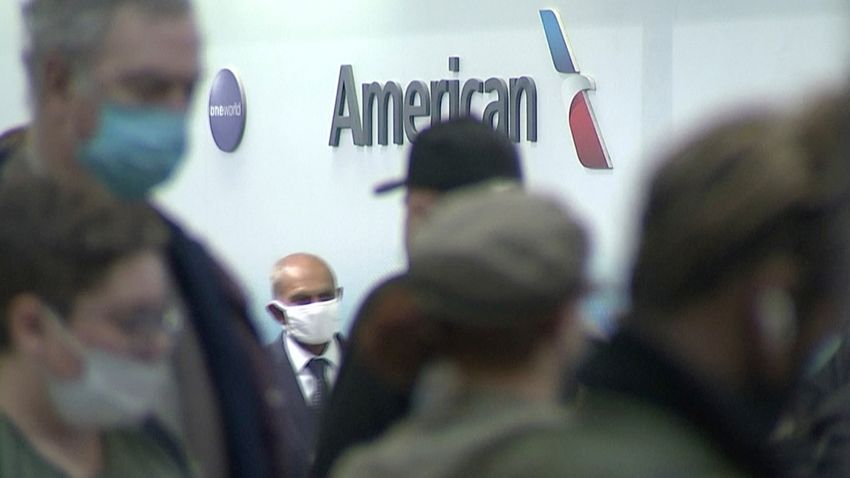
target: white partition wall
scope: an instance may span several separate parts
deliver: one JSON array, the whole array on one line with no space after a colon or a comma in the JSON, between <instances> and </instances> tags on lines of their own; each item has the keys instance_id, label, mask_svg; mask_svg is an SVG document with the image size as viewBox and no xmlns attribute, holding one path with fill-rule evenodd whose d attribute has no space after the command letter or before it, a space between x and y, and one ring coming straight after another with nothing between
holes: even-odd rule
<instances>
[{"instance_id":1,"label":"white partition wall","mask_svg":"<svg viewBox=\"0 0 850 478\"><path fill-rule=\"evenodd\" d=\"M371 0L297 2L288 0L243 0L236 2L205 0L196 3L205 42L205 70L192 111L191 151L178 176L159 193L158 200L205 240L243 282L267 339L277 331L262 309L269 295L268 272L276 258L294 251L312 251L328 259L345 289L344 308L347 319L374 281L405 266L401 244L402 192L376 197L370 192L375 182L402 174L409 142L394 144L391 120L388 145L356 146L348 129L342 131L338 147L328 145L341 65L350 65L362 110L361 84L394 81L403 89L413 81L458 80L460 87L470 79L532 78L536 87L537 141L526 140L527 117L524 106L520 119L520 147L530 187L556 193L580 213L594 234L595 246L592 273L599 282L619 285L626 274L642 183L661 147L718 114L764 104L785 107L807 101L824 88L848 80L848 19L845 0L678 0L556 0L545 2L518 0L407 1ZM539 14L540 9L558 10L580 72L593 80L596 89L587 93L613 166L611 170L588 170L578 160L563 99L579 91L563 85L575 76L555 70ZM240 77L245 93L246 126L241 146L230 154L218 150L210 134L208 94L213 79L220 68L230 68ZM0 83L3 93L0 129L26 120L28 116L23 74L19 62L21 27L16 1L0 5ZM472 110L480 113L497 94L475 94ZM449 57L459 57L458 71L449 71Z\"/></svg>"}]
</instances>

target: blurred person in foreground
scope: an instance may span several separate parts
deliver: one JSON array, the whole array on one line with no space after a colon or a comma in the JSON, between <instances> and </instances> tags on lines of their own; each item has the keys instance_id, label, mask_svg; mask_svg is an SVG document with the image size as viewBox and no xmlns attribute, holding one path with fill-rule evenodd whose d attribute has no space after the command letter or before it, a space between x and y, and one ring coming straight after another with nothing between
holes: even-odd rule
<instances>
[{"instance_id":1,"label":"blurred person in foreground","mask_svg":"<svg viewBox=\"0 0 850 478\"><path fill-rule=\"evenodd\" d=\"M273 299L267 306L268 312L283 329L278 337L266 348L273 360L278 364L282 378L282 391L284 398L284 412L290 416L299 433L290 464L306 475L309 464L313 457L317 424L335 380L340 365L344 344L340 331L340 302L343 288L337 286L336 278L328 263L316 255L302 252L288 255L275 262L271 275Z\"/></svg>"},{"instance_id":2,"label":"blurred person in foreground","mask_svg":"<svg viewBox=\"0 0 850 478\"><path fill-rule=\"evenodd\" d=\"M28 175L51 176L89 189L107 192L116 200L146 200L153 188L167 180L185 156L188 120L187 113L200 72L198 32L189 0L28 0L22 5L27 38L23 54L34 114L22 153L5 162L2 180ZM203 476L272 477L286 474L281 451L287 437L271 391L274 374L262 368L269 366L247 314L244 300L238 287L199 243L188 236L174 221L164 218L168 227L167 262L187 314L186 329L175 353L180 403L174 403L163 396L162 415L170 428L185 440Z\"/></svg>"},{"instance_id":3,"label":"blurred person in foreground","mask_svg":"<svg viewBox=\"0 0 850 478\"><path fill-rule=\"evenodd\" d=\"M408 316L415 313L415 307L400 277L396 275L378 284L368 295L359 308L352 323L350 338L335 385L320 424L313 475L318 478L326 477L334 461L351 445L372 440L409 411L412 380L390 381L362 359L363 347L369 347L373 327L379 327L386 322L406 322ZM406 177L385 182L374 188L377 195L401 189L405 189L404 208L404 243L407 248L419 226L429 215L435 203L447 193L472 185L498 180L500 187L522 187L523 175L519 155L506 136L476 119L464 117L437 124L421 132L415 139L410 150ZM409 370L413 376L417 370Z\"/></svg>"},{"instance_id":4,"label":"blurred person in foreground","mask_svg":"<svg viewBox=\"0 0 850 478\"><path fill-rule=\"evenodd\" d=\"M775 434L778 449L794 476L841 477L850 476L850 334L847 328L841 334L836 336L832 346L826 342L821 354L813 356L810 365L810 374L803 380ZM850 91L826 96L808 106L794 121L808 155L827 158L832 161L850 162ZM841 181L842 177L836 177L835 181Z\"/></svg>"},{"instance_id":5,"label":"blurred person in foreground","mask_svg":"<svg viewBox=\"0 0 850 478\"><path fill-rule=\"evenodd\" d=\"M706 476L783 476L786 471L768 443L783 405L809 363L846 322L850 292L850 177L846 158L811 154L802 146L796 126L783 117L755 113L718 125L668 156L653 177L643 211L640 241L631 280L632 310L617 333L592 356L578 374L587 394L576 414L575 428L557 438L541 439L514 453L502 453L492 470L535 476L538 468L518 465L539 462L560 468L562 476L615 477Z\"/></svg>"},{"instance_id":6,"label":"blurred person in foreground","mask_svg":"<svg viewBox=\"0 0 850 478\"><path fill-rule=\"evenodd\" d=\"M497 192L477 188L449 195L439 203L409 245L409 270L405 278L423 315L400 326L378 329L374 342L385 345L376 351L388 377L406 363L411 349L419 350L425 367L416 381L412 412L373 444L354 448L340 460L331 475L335 477L490 477L486 464L501 453L544 431L564 428L568 422L559 402L559 378L578 357L585 336L576 304L585 287L584 273L588 244L583 229L554 200L518 191Z\"/></svg>"},{"instance_id":7,"label":"blurred person in foreground","mask_svg":"<svg viewBox=\"0 0 850 478\"><path fill-rule=\"evenodd\" d=\"M9 181L0 186L0 314L0 478L86 476L133 478L190 476L182 451L163 447L161 441L138 425L153 413L158 401L166 391L170 373L169 360L180 325L164 254L167 231L157 216L146 207L118 204L101 195L44 178Z\"/></svg>"}]
</instances>

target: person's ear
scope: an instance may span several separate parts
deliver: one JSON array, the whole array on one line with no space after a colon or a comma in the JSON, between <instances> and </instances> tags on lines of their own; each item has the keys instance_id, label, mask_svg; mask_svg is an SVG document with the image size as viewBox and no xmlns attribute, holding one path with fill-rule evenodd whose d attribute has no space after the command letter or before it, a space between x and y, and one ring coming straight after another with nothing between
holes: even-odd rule
<instances>
[{"instance_id":1,"label":"person's ear","mask_svg":"<svg viewBox=\"0 0 850 478\"><path fill-rule=\"evenodd\" d=\"M275 300L266 305L266 309L273 318L273 319L282 325L286 325L287 321L285 312L281 307Z\"/></svg>"},{"instance_id":2,"label":"person's ear","mask_svg":"<svg viewBox=\"0 0 850 478\"><path fill-rule=\"evenodd\" d=\"M344 292L344 288L341 286L336 288L336 298L337 300L341 300L343 297Z\"/></svg>"},{"instance_id":3,"label":"person's ear","mask_svg":"<svg viewBox=\"0 0 850 478\"><path fill-rule=\"evenodd\" d=\"M46 322L49 311L37 297L31 294L20 294L11 300L7 309L7 322L11 349L27 354L43 354L47 346L46 335Z\"/></svg>"}]
</instances>

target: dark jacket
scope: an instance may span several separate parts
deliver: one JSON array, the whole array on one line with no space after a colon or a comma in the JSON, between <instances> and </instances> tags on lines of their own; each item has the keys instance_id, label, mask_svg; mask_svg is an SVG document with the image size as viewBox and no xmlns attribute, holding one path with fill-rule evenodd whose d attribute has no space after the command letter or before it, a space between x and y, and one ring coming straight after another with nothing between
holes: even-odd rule
<instances>
[{"instance_id":1,"label":"dark jacket","mask_svg":"<svg viewBox=\"0 0 850 478\"><path fill-rule=\"evenodd\" d=\"M763 401L741 395L729 396L694 377L670 357L626 329L617 333L608 344L602 344L580 371L579 379L585 394L576 415L575 445L591 449L594 442L601 448L594 458L588 451L580 461L601 470L619 466L624 472L612 476L743 476L778 477L783 475L774 456L768 448L768 436L775 422L774 411Z\"/></svg>"},{"instance_id":2,"label":"dark jacket","mask_svg":"<svg viewBox=\"0 0 850 478\"><path fill-rule=\"evenodd\" d=\"M350 340L343 356L342 363L327 405L319 425L316 454L311 473L311 477L322 478L327 477L335 461L351 446L372 440L380 435L391 425L409 413L411 388L401 388L391 385L372 367L364 359L362 350L364 334L369 334L374 309L386 294L402 280L397 276L385 281L374 288L364 301L354 318Z\"/></svg>"},{"instance_id":3,"label":"dark jacket","mask_svg":"<svg viewBox=\"0 0 850 478\"><path fill-rule=\"evenodd\" d=\"M267 402L264 392L272 387L274 371L270 369L249 318L244 300L235 285L201 245L186 235L177 224L166 218L171 234L168 250L168 257L172 272L197 334L219 405L231 477L279 477L290 476L279 452L291 435L280 415L279 404Z\"/></svg>"},{"instance_id":4,"label":"dark jacket","mask_svg":"<svg viewBox=\"0 0 850 478\"><path fill-rule=\"evenodd\" d=\"M288 355L285 349L283 332L276 339L265 347L281 377L279 384L283 404L281 408L287 416L287 421L291 423L295 431L289 444L287 463L290 467L290 476L297 477L302 477L306 476L314 454L319 415L311 409L305 400ZM335 338L343 354L345 350L345 340L338 334Z\"/></svg>"},{"instance_id":5,"label":"dark jacket","mask_svg":"<svg viewBox=\"0 0 850 478\"><path fill-rule=\"evenodd\" d=\"M394 345L382 342L378 337L380 329L400 326L417 312L411 305L411 294L404 275L396 275L377 285L368 295L355 315L349 344L343 359L341 368L320 425L315 459L311 476L315 478L326 478L337 460L351 447L373 441L393 425L410 414L412 389L417 375L417 364L422 365L420 351L406 350L407 365L393 364L396 376L392 377L377 368L375 361L381 359L381 352ZM378 349L370 348L377 341Z\"/></svg>"},{"instance_id":6,"label":"dark jacket","mask_svg":"<svg viewBox=\"0 0 850 478\"><path fill-rule=\"evenodd\" d=\"M785 465L797 476L838 477L850 477L850 340L845 336L839 347L825 365L813 375L803 380L777 432L778 440L776 444L778 451L785 459Z\"/></svg>"}]
</instances>

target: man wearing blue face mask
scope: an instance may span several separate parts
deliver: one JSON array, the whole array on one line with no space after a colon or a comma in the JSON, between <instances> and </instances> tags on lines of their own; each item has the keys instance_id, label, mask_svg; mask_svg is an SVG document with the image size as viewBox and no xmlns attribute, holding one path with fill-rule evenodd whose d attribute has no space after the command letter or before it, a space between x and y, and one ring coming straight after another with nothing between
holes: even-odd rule
<instances>
[{"instance_id":1,"label":"man wearing blue face mask","mask_svg":"<svg viewBox=\"0 0 850 478\"><path fill-rule=\"evenodd\" d=\"M339 334L340 326L339 303L343 290L337 287L334 275L327 263L318 256L305 253L296 253L286 256L275 263L271 276L273 300L268 304L267 309L271 315L283 328L282 334L266 348L278 365L283 375L281 385L286 409L300 433L297 449L292 451L295 461L304 465L304 474L312 458L315 440L317 422L337 374L341 359L343 343Z\"/></svg>"},{"instance_id":2,"label":"man wearing blue face mask","mask_svg":"<svg viewBox=\"0 0 850 478\"><path fill-rule=\"evenodd\" d=\"M28 0L23 9L27 38L24 58L29 78L34 116L23 153L9 160L0 173L5 181L24 175L46 175L106 193L119 200L141 200L174 173L186 150L187 112L200 69L199 58L200 42L189 0ZM276 477L289 475L280 451L288 433L283 428L279 405L268 392L275 374L265 369L262 350L247 314L241 292L198 242L188 237L176 223L164 217L169 229L168 265L188 314L185 333L176 351L176 370L182 370L179 411L186 442L202 467L202 476Z\"/></svg>"}]
</instances>

